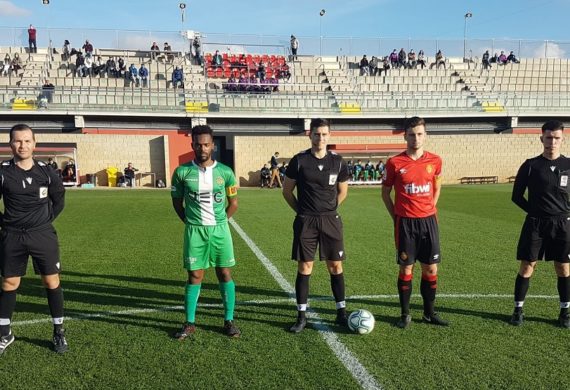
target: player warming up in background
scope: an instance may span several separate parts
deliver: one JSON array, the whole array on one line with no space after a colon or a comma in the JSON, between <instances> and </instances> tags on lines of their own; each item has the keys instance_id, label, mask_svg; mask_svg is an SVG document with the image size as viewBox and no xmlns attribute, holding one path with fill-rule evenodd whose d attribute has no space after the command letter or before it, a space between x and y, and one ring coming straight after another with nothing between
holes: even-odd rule
<instances>
[{"instance_id":1,"label":"player warming up in background","mask_svg":"<svg viewBox=\"0 0 570 390\"><path fill-rule=\"evenodd\" d=\"M330 125L327 119L313 119L310 125L310 134L311 148L294 156L288 166L283 187L283 196L296 215L293 225L292 259L298 261L298 270L295 287L298 315L296 323L290 328L291 332L300 333L307 325L306 314L309 289L309 281L317 246L319 247L319 260L326 260L327 268L330 274L331 286L337 309L336 323L343 326L347 324L344 277L342 262L345 258L342 221L336 210L347 196L349 175L347 166L340 155L327 151L327 146L330 135ZM297 187L297 197L293 192Z\"/></svg>"},{"instance_id":2,"label":"player warming up in background","mask_svg":"<svg viewBox=\"0 0 570 390\"><path fill-rule=\"evenodd\" d=\"M382 199L395 224L395 239L399 269L399 274L397 283L401 309L401 316L395 325L400 328L407 328L411 322L410 307L410 300L412 293L413 268L417 259L421 264L422 274L420 290L424 305L423 321L431 324L447 326L448 322L444 320L434 311L438 274L438 264L441 260L436 204L440 195L441 185L440 178L442 166L442 161L440 157L423 149L427 134L424 119L417 117L413 117L406 120L404 137L407 144L406 150L388 160L385 169L385 177L382 190ZM392 187L395 191L395 202L391 197Z\"/></svg>"},{"instance_id":3,"label":"player warming up in background","mask_svg":"<svg viewBox=\"0 0 570 390\"><path fill-rule=\"evenodd\" d=\"M15 340L11 330L11 319L16 303L16 292L20 285L21 279L26 273L28 258L32 257L35 274L40 274L47 293L48 304L54 328L53 335L53 348L55 352L62 353L66 351L68 346L65 338L63 326L64 314L64 304L63 291L60 285L60 263L58 238L52 223L63 210L65 191L62 181L57 172L45 163L34 159L33 154L36 144L33 130L25 124L18 124L10 129L10 145L13 155L13 159L0 163L0 194L4 203L4 211L0 218L1 223L0 242L0 266L3 279L0 295L0 355Z\"/></svg>"},{"instance_id":4,"label":"player warming up in background","mask_svg":"<svg viewBox=\"0 0 570 390\"><path fill-rule=\"evenodd\" d=\"M515 306L511 321L511 325L520 326L523 322L523 306L529 286L529 282L539 260L554 261L554 268L558 278L557 282L560 304L559 324L564 328L570 328L570 316L568 311L570 306L570 204L568 194L569 189L570 159L560 154L560 150L563 140L564 125L560 121L552 120L542 125L542 134L540 138L544 148L542 155L526 160L521 166L516 176L511 200L527 213L521 232L517 248L517 258L520 262L519 272L516 278L514 296ZM528 189L527 198L523 196Z\"/></svg>"},{"instance_id":5,"label":"player warming up in background","mask_svg":"<svg viewBox=\"0 0 570 390\"><path fill-rule=\"evenodd\" d=\"M234 323L235 287L230 270L235 264L233 245L228 220L238 209L237 184L234 174L230 168L211 158L214 147L213 130L208 126L195 126L192 130L192 147L195 153L195 160L177 167L172 177L172 204L178 216L185 224L183 254L183 264L188 273L188 280L185 291L185 307L186 321L182 328L174 337L182 341L193 334L196 330L195 317L204 271L211 267L215 268L224 307L224 333L230 337L239 337L241 332Z\"/></svg>"}]
</instances>

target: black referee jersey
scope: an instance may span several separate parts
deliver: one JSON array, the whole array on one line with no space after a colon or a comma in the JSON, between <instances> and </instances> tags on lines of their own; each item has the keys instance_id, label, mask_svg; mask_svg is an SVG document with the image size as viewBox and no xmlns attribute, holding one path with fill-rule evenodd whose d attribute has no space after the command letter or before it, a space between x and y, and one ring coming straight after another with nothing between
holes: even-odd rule
<instances>
[{"instance_id":1,"label":"black referee jersey","mask_svg":"<svg viewBox=\"0 0 570 390\"><path fill-rule=\"evenodd\" d=\"M0 214L2 227L21 229L31 229L50 223L60 214L64 207L64 198L65 190L61 179L56 171L43 162L34 160L34 164L30 170L25 170L16 165L13 160L3 161L0 165L0 195L4 202L4 212Z\"/></svg>"},{"instance_id":2,"label":"black referee jersey","mask_svg":"<svg viewBox=\"0 0 570 390\"><path fill-rule=\"evenodd\" d=\"M337 201L338 191L337 182L346 182L349 178L348 168L342 157L334 152L327 152L324 158L318 159L312 154L310 148L294 156L290 161L285 174L287 177L296 181L297 191L297 211L299 215L315 215L330 214L336 212L338 206Z\"/></svg>"},{"instance_id":3,"label":"black referee jersey","mask_svg":"<svg viewBox=\"0 0 570 390\"><path fill-rule=\"evenodd\" d=\"M512 201L532 217L542 217L566 215L570 215L569 187L570 185L570 159L562 155L558 158L554 160L549 160L541 155L527 160L520 167L515 180L512 195ZM524 194L526 189L528 189L527 199L525 199Z\"/></svg>"}]
</instances>

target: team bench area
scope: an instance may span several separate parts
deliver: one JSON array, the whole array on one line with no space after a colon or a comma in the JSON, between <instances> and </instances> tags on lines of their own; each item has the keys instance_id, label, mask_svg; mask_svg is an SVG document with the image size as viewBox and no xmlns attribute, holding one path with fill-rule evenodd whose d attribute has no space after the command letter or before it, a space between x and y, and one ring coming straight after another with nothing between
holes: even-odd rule
<instances>
[{"instance_id":1,"label":"team bench area","mask_svg":"<svg viewBox=\"0 0 570 390\"><path fill-rule=\"evenodd\" d=\"M479 184L494 183L498 183L498 176L470 176L468 177L464 177L460 178L460 183L463 184Z\"/></svg>"}]
</instances>

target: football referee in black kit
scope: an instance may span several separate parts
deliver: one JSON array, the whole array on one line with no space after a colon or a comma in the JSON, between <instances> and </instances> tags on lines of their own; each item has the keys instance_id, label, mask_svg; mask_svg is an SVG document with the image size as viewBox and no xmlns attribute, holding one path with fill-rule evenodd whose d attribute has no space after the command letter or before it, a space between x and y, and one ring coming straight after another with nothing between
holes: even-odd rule
<instances>
[{"instance_id":1,"label":"football referee in black kit","mask_svg":"<svg viewBox=\"0 0 570 390\"><path fill-rule=\"evenodd\" d=\"M53 350L61 354L68 349L63 329L64 305L63 294L59 279L60 265L58 239L52 222L64 209L64 187L56 171L43 162L34 159L35 137L32 129L23 123L11 127L9 143L13 154L13 159L0 163L0 194L4 202L4 211L0 216L0 268L3 279L0 294L0 355L15 340L11 328L11 319L16 303L16 292L27 267L28 259L31 255L35 273L40 274L47 293L48 303L54 326L53 341Z\"/></svg>"},{"instance_id":2,"label":"football referee in black kit","mask_svg":"<svg viewBox=\"0 0 570 390\"><path fill-rule=\"evenodd\" d=\"M318 245L320 260L325 260L330 275L331 285L337 312L336 323L343 326L347 324L344 277L342 263L346 256L343 241L343 227L337 209L347 196L349 175L347 166L342 157L327 150L330 133L329 121L324 119L312 119L310 127L311 148L294 156L288 166L283 187L283 195L288 204L296 213L293 228L292 258L298 262L298 270L295 286L298 315L296 322L289 331L300 334L307 325L306 314L309 289L309 282L316 250ZM297 196L292 192L297 188Z\"/></svg>"},{"instance_id":3,"label":"football referee in black kit","mask_svg":"<svg viewBox=\"0 0 570 390\"><path fill-rule=\"evenodd\" d=\"M529 286L529 281L537 264L537 260L553 261L555 271L558 277L557 284L560 301L559 325L564 328L570 328L570 317L569 313L570 301L570 210L569 191L570 159L560 154L560 149L564 139L563 134L564 126L560 121L552 120L545 123L542 127L541 141L544 147L542 154L523 163L517 174L511 200L527 213L522 229L517 249L517 258L520 262L520 268L516 279L514 296L515 304L514 312L510 321L512 325L519 326L524 322L523 305ZM527 199L523 195L528 188Z\"/></svg>"}]
</instances>

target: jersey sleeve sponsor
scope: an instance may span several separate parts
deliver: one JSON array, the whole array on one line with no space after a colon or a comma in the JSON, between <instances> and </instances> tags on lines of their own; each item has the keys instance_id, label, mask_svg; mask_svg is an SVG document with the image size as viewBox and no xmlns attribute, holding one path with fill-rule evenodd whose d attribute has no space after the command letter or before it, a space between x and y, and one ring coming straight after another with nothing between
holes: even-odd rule
<instances>
[{"instance_id":1,"label":"jersey sleeve sponsor","mask_svg":"<svg viewBox=\"0 0 570 390\"><path fill-rule=\"evenodd\" d=\"M173 174L171 184L172 182L171 191L171 197L174 198L183 198L184 196L184 180L180 177L181 169L182 168L178 167Z\"/></svg>"}]
</instances>

